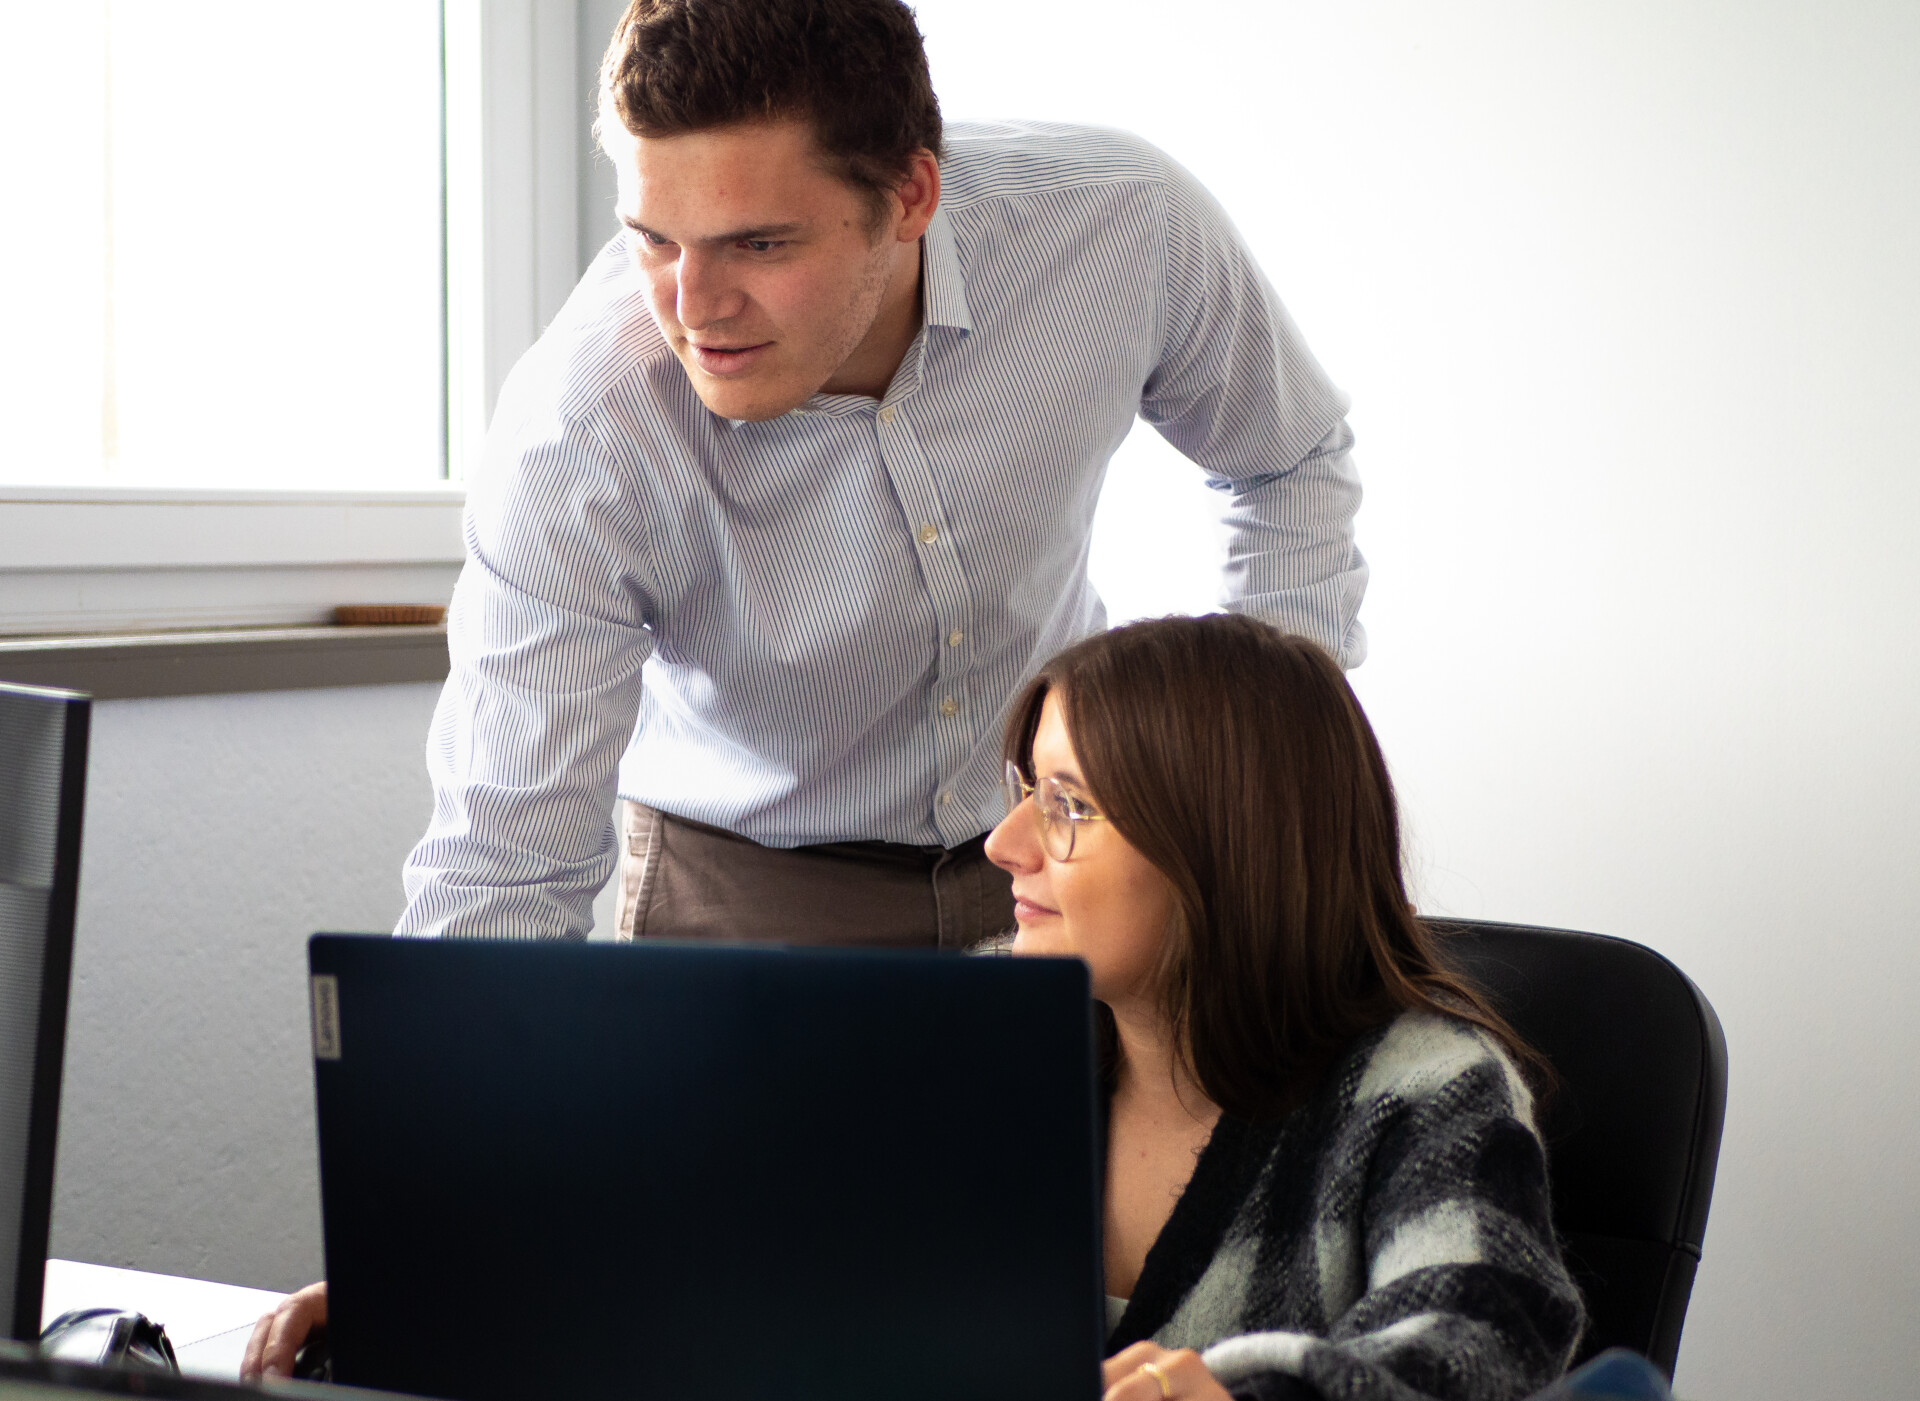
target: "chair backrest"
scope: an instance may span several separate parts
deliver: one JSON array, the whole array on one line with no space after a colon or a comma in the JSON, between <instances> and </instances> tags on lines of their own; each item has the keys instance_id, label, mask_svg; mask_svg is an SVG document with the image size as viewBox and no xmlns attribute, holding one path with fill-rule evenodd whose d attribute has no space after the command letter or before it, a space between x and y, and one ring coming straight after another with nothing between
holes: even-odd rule
<instances>
[{"instance_id":1,"label":"chair backrest","mask_svg":"<svg viewBox=\"0 0 1920 1401\"><path fill-rule=\"evenodd\" d=\"M87 696L0 683L0 1329L17 1340L37 1340L52 1199L54 1159L73 942L90 712Z\"/></svg>"},{"instance_id":2,"label":"chair backrest","mask_svg":"<svg viewBox=\"0 0 1920 1401\"><path fill-rule=\"evenodd\" d=\"M1589 1308L1590 1326L1576 1363L1614 1345L1640 1351L1671 1377L1706 1225L1724 1117L1727 1051L1717 1015L1697 987L1666 958L1631 941L1579 932L1466 920L1431 920L1452 962L1472 979L1521 1035L1552 1064L1560 1083L1540 1106L1557 1229Z\"/></svg>"}]
</instances>

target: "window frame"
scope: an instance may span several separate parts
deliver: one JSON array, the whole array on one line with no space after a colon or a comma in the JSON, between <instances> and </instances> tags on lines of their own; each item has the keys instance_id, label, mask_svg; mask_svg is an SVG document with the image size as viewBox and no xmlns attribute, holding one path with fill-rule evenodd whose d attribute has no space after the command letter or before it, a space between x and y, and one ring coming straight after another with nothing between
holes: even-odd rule
<instances>
[{"instance_id":1,"label":"window frame","mask_svg":"<svg viewBox=\"0 0 1920 1401\"><path fill-rule=\"evenodd\" d=\"M595 168L588 130L601 30L619 13L605 0L445 0L443 7L443 128L445 219L446 434L441 486L405 485L348 491L0 485L0 637L315 624L344 602L446 603L463 558L459 525L465 469L474 460L505 375L564 301L587 261L582 217L612 182Z\"/></svg>"}]
</instances>

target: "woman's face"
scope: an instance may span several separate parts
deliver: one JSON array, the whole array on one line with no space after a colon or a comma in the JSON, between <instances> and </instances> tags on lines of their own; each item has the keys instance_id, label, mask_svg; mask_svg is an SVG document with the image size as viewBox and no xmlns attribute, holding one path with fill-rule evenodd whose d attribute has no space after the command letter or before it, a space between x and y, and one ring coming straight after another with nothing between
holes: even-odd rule
<instances>
[{"instance_id":1,"label":"woman's face","mask_svg":"<svg viewBox=\"0 0 1920 1401\"><path fill-rule=\"evenodd\" d=\"M1018 933L1014 948L1016 953L1079 956L1090 966L1093 997L1112 1006L1138 1001L1153 1004L1154 978L1175 912L1174 891L1167 879L1106 820L1079 823L1070 859L1054 860L1043 847L1035 801L1022 803L987 836L987 856L1012 875ZM1053 777L1093 812L1102 812L1098 799L1087 787L1065 725L1057 690L1045 698L1032 750L1032 781Z\"/></svg>"}]
</instances>

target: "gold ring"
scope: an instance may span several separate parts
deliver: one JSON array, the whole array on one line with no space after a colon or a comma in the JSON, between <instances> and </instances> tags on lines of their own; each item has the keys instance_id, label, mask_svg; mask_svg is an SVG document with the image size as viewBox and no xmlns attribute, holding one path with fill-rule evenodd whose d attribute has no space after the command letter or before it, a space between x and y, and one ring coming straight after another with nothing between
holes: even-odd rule
<instances>
[{"instance_id":1,"label":"gold ring","mask_svg":"<svg viewBox=\"0 0 1920 1401\"><path fill-rule=\"evenodd\" d=\"M1140 1370L1152 1376L1159 1386L1162 1401L1170 1401L1172 1394L1168 1380L1158 1363L1154 1362L1148 1362L1141 1365Z\"/></svg>"}]
</instances>

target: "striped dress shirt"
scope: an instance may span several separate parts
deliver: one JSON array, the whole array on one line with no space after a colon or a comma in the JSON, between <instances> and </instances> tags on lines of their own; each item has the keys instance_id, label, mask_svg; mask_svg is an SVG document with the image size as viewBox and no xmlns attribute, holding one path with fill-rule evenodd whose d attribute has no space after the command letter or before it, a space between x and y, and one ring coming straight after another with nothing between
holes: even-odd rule
<instances>
[{"instance_id":1,"label":"striped dress shirt","mask_svg":"<svg viewBox=\"0 0 1920 1401\"><path fill-rule=\"evenodd\" d=\"M1365 652L1356 616L1367 573L1350 531L1359 496L1342 396L1324 375L1223 213L1193 178L1158 150L1125 133L1038 124L951 125L940 207L922 242L923 325L882 399L824 393L770 422L728 421L704 408L651 317L626 233L611 242L504 387L465 512L466 563L449 612L450 671L427 746L436 802L430 828L408 860L402 933L583 937L616 853L610 814L616 793L777 847L852 839L953 846L984 831L1000 817L1000 728L1011 694L1056 650L1105 625L1104 609L1086 576L1090 529L1107 462L1139 415L1206 473L1230 527L1224 602L1319 641L1349 666Z\"/></svg>"}]
</instances>

